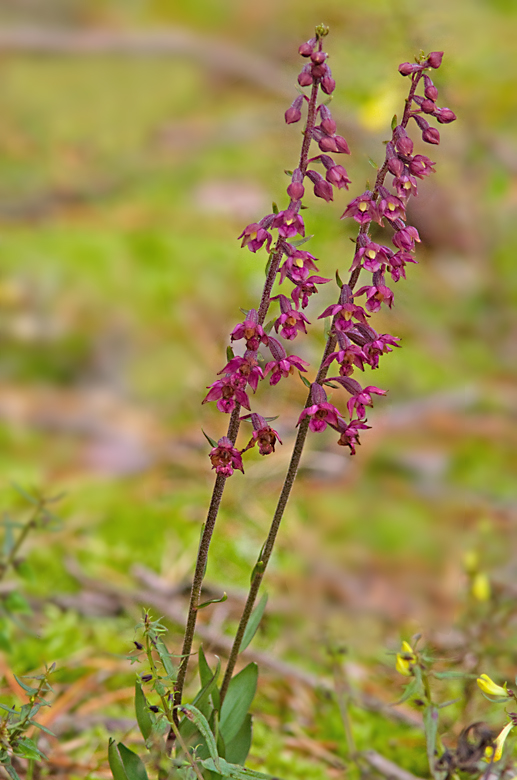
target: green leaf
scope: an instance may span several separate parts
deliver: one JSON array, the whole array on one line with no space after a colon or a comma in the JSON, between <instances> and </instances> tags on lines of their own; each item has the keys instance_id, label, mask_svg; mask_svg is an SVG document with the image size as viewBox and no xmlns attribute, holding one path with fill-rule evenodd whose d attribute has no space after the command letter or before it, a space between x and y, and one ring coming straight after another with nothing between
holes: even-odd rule
<instances>
[{"instance_id":1,"label":"green leaf","mask_svg":"<svg viewBox=\"0 0 517 780\"><path fill-rule=\"evenodd\" d=\"M304 244L311 240L314 236L314 234L295 240L291 241L290 240L290 244L296 247L302 246Z\"/></svg>"},{"instance_id":2,"label":"green leaf","mask_svg":"<svg viewBox=\"0 0 517 780\"><path fill-rule=\"evenodd\" d=\"M397 125L398 121L397 115L395 114L392 119L391 122L391 129L394 130Z\"/></svg>"},{"instance_id":3,"label":"green leaf","mask_svg":"<svg viewBox=\"0 0 517 780\"><path fill-rule=\"evenodd\" d=\"M31 615L32 611L28 603L22 594L15 590L7 594L4 600L4 607L10 612Z\"/></svg>"},{"instance_id":4,"label":"green leaf","mask_svg":"<svg viewBox=\"0 0 517 780\"><path fill-rule=\"evenodd\" d=\"M173 664L171 659L171 655L168 650L162 638L159 635L156 639L156 649L159 655L161 661L168 676L175 679L176 675L176 671Z\"/></svg>"},{"instance_id":5,"label":"green leaf","mask_svg":"<svg viewBox=\"0 0 517 780\"><path fill-rule=\"evenodd\" d=\"M270 775L249 769L230 763L223 759L220 759L220 766L219 773L224 777L228 777L234 780L280 780L275 775L275 779ZM211 771L215 771L213 759L209 758L199 762L203 767Z\"/></svg>"},{"instance_id":6,"label":"green leaf","mask_svg":"<svg viewBox=\"0 0 517 780\"><path fill-rule=\"evenodd\" d=\"M378 170L378 166L376 162L370 157L368 157L368 161L372 167Z\"/></svg>"},{"instance_id":7,"label":"green leaf","mask_svg":"<svg viewBox=\"0 0 517 780\"><path fill-rule=\"evenodd\" d=\"M200 679L201 684L203 688L209 684L213 677L213 674L208 663L202 646L200 646L198 656L198 668Z\"/></svg>"},{"instance_id":8,"label":"green leaf","mask_svg":"<svg viewBox=\"0 0 517 780\"><path fill-rule=\"evenodd\" d=\"M274 203L273 201L272 206L272 210L274 214L278 214L279 212L278 206L275 201Z\"/></svg>"},{"instance_id":9,"label":"green leaf","mask_svg":"<svg viewBox=\"0 0 517 780\"><path fill-rule=\"evenodd\" d=\"M263 327L264 332L268 335L271 331L274 325L275 319L271 319L273 320L268 321Z\"/></svg>"},{"instance_id":10,"label":"green leaf","mask_svg":"<svg viewBox=\"0 0 517 780\"><path fill-rule=\"evenodd\" d=\"M328 339L330 335L331 330L332 318L328 317L327 316L324 320L324 335L326 339Z\"/></svg>"},{"instance_id":11,"label":"green leaf","mask_svg":"<svg viewBox=\"0 0 517 780\"><path fill-rule=\"evenodd\" d=\"M118 745L114 740L110 739L108 751L108 758L110 767L114 780L149 780L144 764L138 755L119 742Z\"/></svg>"},{"instance_id":12,"label":"green leaf","mask_svg":"<svg viewBox=\"0 0 517 780\"><path fill-rule=\"evenodd\" d=\"M432 676L438 679L475 679L479 676L475 674L466 673L459 671L454 671L449 671L438 672L432 671Z\"/></svg>"},{"instance_id":13,"label":"green leaf","mask_svg":"<svg viewBox=\"0 0 517 780\"><path fill-rule=\"evenodd\" d=\"M258 628L267 604L268 597L265 593L258 604L253 611L244 633L239 653L243 652L248 646L252 640Z\"/></svg>"},{"instance_id":14,"label":"green leaf","mask_svg":"<svg viewBox=\"0 0 517 780\"><path fill-rule=\"evenodd\" d=\"M438 710L435 706L429 705L424 709L424 728L426 737L427 749L427 754L430 771L433 777L436 777L435 767L436 757L435 753L436 749L436 742L439 716L438 715Z\"/></svg>"},{"instance_id":15,"label":"green leaf","mask_svg":"<svg viewBox=\"0 0 517 780\"><path fill-rule=\"evenodd\" d=\"M252 715L248 713L238 733L226 746L226 752L225 757L228 762L243 766L246 760L250 750L252 739Z\"/></svg>"},{"instance_id":16,"label":"green leaf","mask_svg":"<svg viewBox=\"0 0 517 780\"><path fill-rule=\"evenodd\" d=\"M306 387L310 389L311 388L311 384L308 379L301 374L301 372L299 372L299 376L302 381Z\"/></svg>"},{"instance_id":17,"label":"green leaf","mask_svg":"<svg viewBox=\"0 0 517 780\"><path fill-rule=\"evenodd\" d=\"M226 601L227 599L227 595L225 591L222 596L218 598L211 599L199 605L198 605L197 609L199 610L203 608L212 604L221 603Z\"/></svg>"},{"instance_id":18,"label":"green leaf","mask_svg":"<svg viewBox=\"0 0 517 780\"><path fill-rule=\"evenodd\" d=\"M335 276L337 285L341 288L343 287L343 283L342 281L338 270L336 270L336 272Z\"/></svg>"},{"instance_id":19,"label":"green leaf","mask_svg":"<svg viewBox=\"0 0 517 780\"><path fill-rule=\"evenodd\" d=\"M213 439L202 429L202 432L205 437L209 443L210 443L213 448L217 447L217 442Z\"/></svg>"},{"instance_id":20,"label":"green leaf","mask_svg":"<svg viewBox=\"0 0 517 780\"><path fill-rule=\"evenodd\" d=\"M227 346L226 353L226 357L228 362L229 362L235 357L233 349L231 346Z\"/></svg>"},{"instance_id":21,"label":"green leaf","mask_svg":"<svg viewBox=\"0 0 517 780\"><path fill-rule=\"evenodd\" d=\"M31 760L46 760L47 757L37 747L33 740L26 738L19 738L13 751L24 758Z\"/></svg>"},{"instance_id":22,"label":"green leaf","mask_svg":"<svg viewBox=\"0 0 517 780\"><path fill-rule=\"evenodd\" d=\"M205 717L197 708L189 704L185 704L178 708L182 712L183 712L190 721L194 722L200 732L204 738L211 758L213 759L216 771L219 771L219 758L215 738Z\"/></svg>"},{"instance_id":23,"label":"green leaf","mask_svg":"<svg viewBox=\"0 0 517 780\"><path fill-rule=\"evenodd\" d=\"M151 735L153 728L153 723L148 708L148 704L140 683L136 680L135 685L135 707L136 717L139 728L144 740L147 740Z\"/></svg>"},{"instance_id":24,"label":"green leaf","mask_svg":"<svg viewBox=\"0 0 517 780\"><path fill-rule=\"evenodd\" d=\"M16 483L12 482L11 484L14 489L27 501L33 505L37 507L40 503L36 498L24 490L21 486Z\"/></svg>"},{"instance_id":25,"label":"green leaf","mask_svg":"<svg viewBox=\"0 0 517 780\"><path fill-rule=\"evenodd\" d=\"M18 684L23 688L23 690L31 696L37 693L38 692L38 688L36 688L26 685L17 675L13 675Z\"/></svg>"},{"instance_id":26,"label":"green leaf","mask_svg":"<svg viewBox=\"0 0 517 780\"><path fill-rule=\"evenodd\" d=\"M16 772L9 759L7 763L3 763L2 765L12 779L13 780L20 780L19 776Z\"/></svg>"},{"instance_id":27,"label":"green leaf","mask_svg":"<svg viewBox=\"0 0 517 780\"><path fill-rule=\"evenodd\" d=\"M256 663L250 663L230 681L227 694L221 709L220 730L226 744L230 743L237 735L242 726L254 697L257 685L258 675L258 667Z\"/></svg>"},{"instance_id":28,"label":"green leaf","mask_svg":"<svg viewBox=\"0 0 517 780\"><path fill-rule=\"evenodd\" d=\"M407 685L401 698L394 702L394 706L402 703L406 701L411 698L411 697L420 693L422 688L421 681L417 678L413 678Z\"/></svg>"}]
</instances>

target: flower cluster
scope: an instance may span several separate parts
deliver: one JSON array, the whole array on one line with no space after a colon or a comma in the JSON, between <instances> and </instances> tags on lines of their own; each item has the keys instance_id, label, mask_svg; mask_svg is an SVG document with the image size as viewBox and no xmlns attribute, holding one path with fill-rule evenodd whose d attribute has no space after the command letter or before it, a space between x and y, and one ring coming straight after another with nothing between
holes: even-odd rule
<instances>
[{"instance_id":1,"label":"flower cluster","mask_svg":"<svg viewBox=\"0 0 517 780\"><path fill-rule=\"evenodd\" d=\"M405 265L417 262L414 256L415 246L420 240L417 228L406 223L406 209L409 196L418 194L417 181L434 172L434 163L422 154L413 155L413 142L406 129L410 120L414 120L421 131L423 142L439 144L439 134L422 115L435 117L442 124L452 122L456 117L450 109L437 107L438 92L427 72L440 66L443 53L434 52L414 64L405 63L398 68L402 75L411 75L411 86L402 121L392 130L392 136L386 147L385 160L378 173L374 188L355 197L347 206L341 218L353 218L359 227L354 257L349 271L351 275L349 283L342 285L339 302L326 308L319 318L332 317L331 333L337 348L328 355L321 366L326 370L335 360L339 366L339 375L322 381L326 384L342 386L351 395L347 403L350 422L356 432L366 426L365 415L367 405L372 407L372 393L384 395L385 391L373 386L363 387L351 376L356 368L363 372L366 364L373 369L378 368L380 356L397 346L398 338L389 334L378 334L366 320L384 305L391 308L394 300L394 291L387 285L386 274L395 283L406 276ZM368 232L373 222L392 229L391 246L381 244L372 240ZM328 419L329 424L341 433L338 444L347 444L353 452L358 439L356 434L349 442L350 433L343 432L343 421ZM361 272L371 273L371 282L353 291ZM389 173L393 177L391 190L384 184ZM322 430L323 426L314 424L311 416L310 430ZM423 96L416 93L422 82L424 89ZM300 419L311 414L305 409ZM358 301L363 295L363 306Z\"/></svg>"},{"instance_id":2,"label":"flower cluster","mask_svg":"<svg viewBox=\"0 0 517 780\"><path fill-rule=\"evenodd\" d=\"M354 455L360 431L368 428L365 417L367 407L373 406L372 395L385 395L385 391L372 385L363 387L351 376L355 370L376 369L382 356L398 345L397 336L378 333L367 321L384 306L393 307L394 293L389 285L406 276L406 265L417 262L414 256L415 246L420 240L417 228L407 224L406 209L409 196L418 194L417 182L434 172L434 162L423 154L413 154L414 144L406 129L411 119L417 124L424 142L439 144L439 131L428 123L433 116L441 125L451 122L456 118L450 109L437 107L438 92L428 72L441 66L442 52L433 52L413 64L405 63L398 68L402 75L412 77L402 121L395 126L373 188L351 199L341 217L353 219L359 226L348 284L340 283L339 302L327 307L318 319L332 317L326 352L313 383L308 401L298 420L314 432L324 431L329 425L339 433L338 444L347 446ZM298 77L299 86L310 90L297 96L284 115L287 125L299 122L306 107L306 121L299 164L290 174L287 192L289 202L286 209L268 214L259 221L246 226L239 237L253 254L265 247L269 255L266 282L259 310L251 309L230 334L231 342L244 341L245 350L243 356L235 356L231 349L227 364L219 373L222 377L212 384L203 402L216 401L219 411L237 416L236 420L249 419L254 427L253 439L243 452L258 441L261 454L272 452L279 435L269 433L262 417L254 412L244 418L238 418L240 406L251 412L248 387L255 393L259 382L269 374L272 387L295 371L306 372L308 363L296 355L288 355L279 338L291 343L306 331L310 323L304 312L319 286L331 280L320 275L316 257L301 247L305 241L305 224L300 212L307 182L311 183L315 197L332 202L336 190L348 189L350 180L345 169L332 155L350 153L346 140L337 133L336 123L325 101L317 103L319 90L330 96L336 87L321 43L327 30L320 26L315 37L300 46L299 53L306 61ZM345 389L350 396L347 402L348 423L337 407L328 401L324 385ZM372 241L370 230L372 223L392 229L391 246ZM270 304L278 300L279 313L266 328L264 324ZM277 274L279 284L289 283L292 290L272 296L271 291ZM327 370L336 361L340 375L326 379ZM371 274L371 279L355 291L360 273ZM309 158L310 143L316 143L321 153ZM266 346L271 353L271 360L264 360L258 351ZM389 174L392 178L390 189L385 182ZM224 466L216 466L218 473L223 473ZM278 339L269 334L273 327ZM271 435L273 444L267 444Z\"/></svg>"}]
</instances>

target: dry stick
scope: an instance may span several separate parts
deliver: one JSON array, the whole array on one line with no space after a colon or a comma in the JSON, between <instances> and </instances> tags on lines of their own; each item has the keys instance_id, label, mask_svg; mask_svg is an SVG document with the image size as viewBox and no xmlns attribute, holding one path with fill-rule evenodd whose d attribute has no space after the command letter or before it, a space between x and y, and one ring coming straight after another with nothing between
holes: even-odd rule
<instances>
[{"instance_id":1,"label":"dry stick","mask_svg":"<svg viewBox=\"0 0 517 780\"><path fill-rule=\"evenodd\" d=\"M308 430L309 420L307 415L300 424L289 466L271 525L270 530L254 572L248 596L237 631L229 658L220 693L222 703L226 695L238 657L244 634L251 616L259 589L272 553L282 518L296 477ZM326 359L334 350L337 336L333 335L335 318L332 323L319 370L314 382L320 384L326 377L327 369L324 365ZM421 72L413 76L410 91L406 102L401 126L405 128L409 120L412 101L418 83L421 77ZM378 189L383 183L388 171L387 157L377 174L374 191L377 199ZM348 284L351 289L355 288L360 272L360 266L352 271ZM360 226L359 234L364 234L368 232L370 222ZM310 390L304 408L310 406L312 401ZM307 140L307 135L304 139L304 145Z\"/></svg>"}]
</instances>

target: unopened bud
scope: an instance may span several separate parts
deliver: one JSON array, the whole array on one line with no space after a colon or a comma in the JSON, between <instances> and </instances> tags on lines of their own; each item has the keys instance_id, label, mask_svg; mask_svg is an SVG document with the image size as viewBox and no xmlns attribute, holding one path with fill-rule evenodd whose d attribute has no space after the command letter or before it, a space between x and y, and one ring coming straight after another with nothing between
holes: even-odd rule
<instances>
[{"instance_id":1,"label":"unopened bud","mask_svg":"<svg viewBox=\"0 0 517 780\"><path fill-rule=\"evenodd\" d=\"M406 76L411 74L422 69L422 66L414 63L405 62L400 65L398 69L402 76Z\"/></svg>"},{"instance_id":2,"label":"unopened bud","mask_svg":"<svg viewBox=\"0 0 517 780\"><path fill-rule=\"evenodd\" d=\"M440 143L440 134L437 128L429 127L422 132L422 138L424 142L437 145Z\"/></svg>"},{"instance_id":3,"label":"unopened bud","mask_svg":"<svg viewBox=\"0 0 517 780\"><path fill-rule=\"evenodd\" d=\"M326 106L322 105L320 108L320 113L322 121L321 123L321 127L325 133L329 135L333 135L336 131L336 123L331 114L330 110Z\"/></svg>"},{"instance_id":4,"label":"unopened bud","mask_svg":"<svg viewBox=\"0 0 517 780\"><path fill-rule=\"evenodd\" d=\"M435 69L439 68L441 64L443 56L443 52L433 52L429 54L427 59L429 66Z\"/></svg>"},{"instance_id":5,"label":"unopened bud","mask_svg":"<svg viewBox=\"0 0 517 780\"><path fill-rule=\"evenodd\" d=\"M336 85L335 81L330 74L330 70L331 69L327 68L327 74L323 78L320 85L323 92L329 95L334 91Z\"/></svg>"},{"instance_id":6,"label":"unopened bud","mask_svg":"<svg viewBox=\"0 0 517 780\"><path fill-rule=\"evenodd\" d=\"M305 65L298 77L298 81L299 85L303 87L311 85L313 82L313 78L311 74L311 69L310 65Z\"/></svg>"},{"instance_id":7,"label":"unopened bud","mask_svg":"<svg viewBox=\"0 0 517 780\"><path fill-rule=\"evenodd\" d=\"M436 101L438 95L438 91L431 79L427 74L424 74L425 91L424 91L425 97L431 100Z\"/></svg>"},{"instance_id":8,"label":"unopened bud","mask_svg":"<svg viewBox=\"0 0 517 780\"><path fill-rule=\"evenodd\" d=\"M314 50L317 40L315 37L309 40L301 45L298 50L299 54L304 57L310 57Z\"/></svg>"},{"instance_id":9,"label":"unopened bud","mask_svg":"<svg viewBox=\"0 0 517 780\"><path fill-rule=\"evenodd\" d=\"M421 104L421 108L423 112L429 114L433 114L436 110L436 105L433 100L428 99L424 99Z\"/></svg>"},{"instance_id":10,"label":"unopened bud","mask_svg":"<svg viewBox=\"0 0 517 780\"><path fill-rule=\"evenodd\" d=\"M303 96L299 95L293 102L290 107L285 113L285 120L287 124L295 123L299 121L301 117L301 107L303 103Z\"/></svg>"},{"instance_id":11,"label":"unopened bud","mask_svg":"<svg viewBox=\"0 0 517 780\"><path fill-rule=\"evenodd\" d=\"M448 108L441 108L437 110L435 115L438 121L443 124L447 124L456 120L456 116L452 110Z\"/></svg>"},{"instance_id":12,"label":"unopened bud","mask_svg":"<svg viewBox=\"0 0 517 780\"><path fill-rule=\"evenodd\" d=\"M311 58L312 62L319 65L324 63L328 56L326 52L320 51L313 51L311 55Z\"/></svg>"}]
</instances>

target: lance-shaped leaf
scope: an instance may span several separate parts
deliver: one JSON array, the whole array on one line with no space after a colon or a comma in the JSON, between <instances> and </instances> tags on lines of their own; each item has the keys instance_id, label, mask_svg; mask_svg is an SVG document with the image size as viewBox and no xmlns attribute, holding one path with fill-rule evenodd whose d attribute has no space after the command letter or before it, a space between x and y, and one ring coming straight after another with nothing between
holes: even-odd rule
<instances>
[{"instance_id":1,"label":"lance-shaped leaf","mask_svg":"<svg viewBox=\"0 0 517 780\"><path fill-rule=\"evenodd\" d=\"M221 708L220 730L226 744L230 743L236 736L243 724L256 691L258 676L258 667L256 663L251 663L231 679L226 697Z\"/></svg>"},{"instance_id":2,"label":"lance-shaped leaf","mask_svg":"<svg viewBox=\"0 0 517 780\"><path fill-rule=\"evenodd\" d=\"M185 704L178 708L178 709L185 714L188 719L195 724L197 728L204 738L205 740L210 757L213 759L216 770L219 772L219 758L215 738L205 717L197 708L189 704Z\"/></svg>"},{"instance_id":3,"label":"lance-shaped leaf","mask_svg":"<svg viewBox=\"0 0 517 780\"><path fill-rule=\"evenodd\" d=\"M250 619L245 630L239 652L243 652L248 646L252 640L258 628L267 604L268 596L264 593L259 603L252 612Z\"/></svg>"},{"instance_id":4,"label":"lance-shaped leaf","mask_svg":"<svg viewBox=\"0 0 517 780\"><path fill-rule=\"evenodd\" d=\"M121 743L116 743L114 739L110 739L108 751L108 759L110 767L114 780L149 780L144 764L138 755L126 747Z\"/></svg>"},{"instance_id":5,"label":"lance-shaped leaf","mask_svg":"<svg viewBox=\"0 0 517 780\"><path fill-rule=\"evenodd\" d=\"M145 740L147 741L152 733L153 723L149 711L147 701L142 689L141 684L137 681L135 684L135 711L138 725L141 733Z\"/></svg>"}]
</instances>

